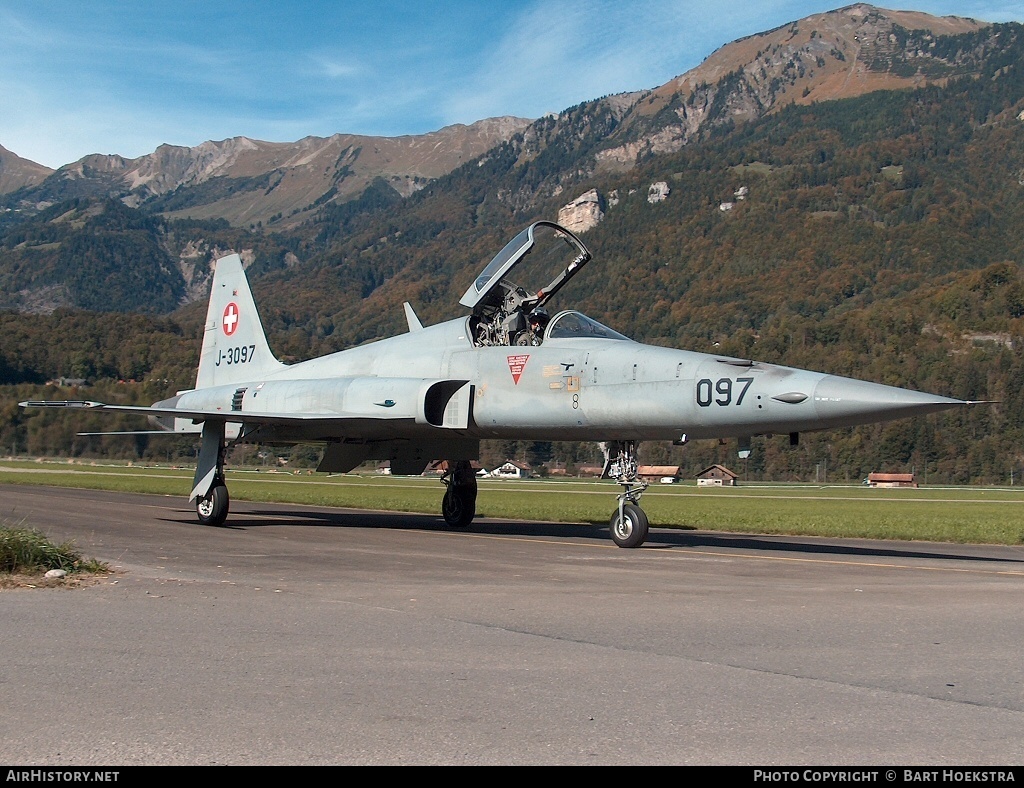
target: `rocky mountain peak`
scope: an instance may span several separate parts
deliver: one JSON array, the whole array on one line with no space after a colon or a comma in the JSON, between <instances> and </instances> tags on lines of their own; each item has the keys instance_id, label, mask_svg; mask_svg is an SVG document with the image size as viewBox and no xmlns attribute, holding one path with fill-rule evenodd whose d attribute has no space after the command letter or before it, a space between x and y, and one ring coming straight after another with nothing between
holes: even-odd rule
<instances>
[{"instance_id":1,"label":"rocky mountain peak","mask_svg":"<svg viewBox=\"0 0 1024 788\"><path fill-rule=\"evenodd\" d=\"M957 16L936 17L915 11L889 11L862 2L819 14L726 44L707 57L703 63L652 91L636 103L627 125L634 131L628 144L607 148L596 158L599 170L630 168L639 155L673 153L709 124L753 120L792 104L847 98L882 89L911 88L945 80L959 72L962 66L955 58L935 50L935 37L975 32L986 25L976 20Z\"/></svg>"},{"instance_id":2,"label":"rocky mountain peak","mask_svg":"<svg viewBox=\"0 0 1024 788\"><path fill-rule=\"evenodd\" d=\"M50 204L74 182L73 194L117 197L133 208L162 199L155 208L169 217L223 218L236 225L276 225L281 230L304 219L306 210L333 201L343 201L358 195L378 177L404 197L525 129L533 121L505 115L467 125L455 124L430 133L389 138L336 133L326 138L309 136L294 142L266 142L242 136L187 147L163 144L152 153L133 159L93 153L54 172L8 153L0 159L0 194L41 183L52 173L57 180L31 201L38 206Z\"/></svg>"},{"instance_id":3,"label":"rocky mountain peak","mask_svg":"<svg viewBox=\"0 0 1024 788\"><path fill-rule=\"evenodd\" d=\"M52 169L23 158L0 146L0 194L11 192L26 186L33 186L40 183L54 171Z\"/></svg>"}]
</instances>

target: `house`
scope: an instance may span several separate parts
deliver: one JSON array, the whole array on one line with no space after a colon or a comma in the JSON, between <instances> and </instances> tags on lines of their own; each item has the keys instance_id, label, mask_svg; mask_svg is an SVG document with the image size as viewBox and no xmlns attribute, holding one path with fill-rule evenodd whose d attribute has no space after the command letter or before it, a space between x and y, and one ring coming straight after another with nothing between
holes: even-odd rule
<instances>
[{"instance_id":1,"label":"house","mask_svg":"<svg viewBox=\"0 0 1024 788\"><path fill-rule=\"evenodd\" d=\"M698 486L736 486L737 475L726 467L717 464L709 467L701 471L696 477Z\"/></svg>"},{"instance_id":2,"label":"house","mask_svg":"<svg viewBox=\"0 0 1024 788\"><path fill-rule=\"evenodd\" d=\"M674 465L670 466L652 465L640 465L637 471L640 478L646 481L658 481L667 478L678 480L681 472L680 466Z\"/></svg>"},{"instance_id":3,"label":"house","mask_svg":"<svg viewBox=\"0 0 1024 788\"><path fill-rule=\"evenodd\" d=\"M491 471L490 475L495 478L510 479L523 479L531 477L532 468L527 464L509 460L505 463Z\"/></svg>"},{"instance_id":4,"label":"house","mask_svg":"<svg viewBox=\"0 0 1024 788\"><path fill-rule=\"evenodd\" d=\"M867 484L872 487L897 487L918 488L918 483L916 482L915 475L911 473L870 473L867 479Z\"/></svg>"}]
</instances>

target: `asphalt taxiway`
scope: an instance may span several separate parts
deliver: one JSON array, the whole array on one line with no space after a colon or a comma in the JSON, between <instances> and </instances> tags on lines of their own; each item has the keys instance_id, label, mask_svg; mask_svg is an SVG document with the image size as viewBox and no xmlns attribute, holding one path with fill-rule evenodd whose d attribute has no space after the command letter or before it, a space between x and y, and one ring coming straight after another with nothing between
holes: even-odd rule
<instances>
[{"instance_id":1,"label":"asphalt taxiway","mask_svg":"<svg viewBox=\"0 0 1024 788\"><path fill-rule=\"evenodd\" d=\"M1024 548L763 536L658 529L637 551L615 548L606 530L580 525L482 519L464 531L449 530L439 516L234 502L227 528L202 528L183 498L0 484L0 518L41 530L55 541L72 540L83 555L107 561L117 572L91 588L1 591L0 686L0 762L21 765L408 764L1024 765Z\"/></svg>"}]
</instances>

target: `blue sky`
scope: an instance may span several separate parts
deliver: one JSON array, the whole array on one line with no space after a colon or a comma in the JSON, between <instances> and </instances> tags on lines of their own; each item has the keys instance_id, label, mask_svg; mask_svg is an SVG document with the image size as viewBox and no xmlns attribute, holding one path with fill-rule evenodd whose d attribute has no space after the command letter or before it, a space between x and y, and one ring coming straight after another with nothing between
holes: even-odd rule
<instances>
[{"instance_id":1,"label":"blue sky","mask_svg":"<svg viewBox=\"0 0 1024 788\"><path fill-rule=\"evenodd\" d=\"M389 136L424 133L501 114L533 118L608 94L655 87L690 69L723 44L812 14L848 5L844 0L792 0L709 3L705 0L449 0L439 3L400 0L344 1L183 0L176 2L105 0L0 0L0 145L25 158L56 168L91 153L112 153L131 158L149 153L162 143L189 146L240 135L273 142L343 133ZM1024 21L1024 3L1001 0L903 0L888 7L973 17L987 22Z\"/></svg>"}]
</instances>

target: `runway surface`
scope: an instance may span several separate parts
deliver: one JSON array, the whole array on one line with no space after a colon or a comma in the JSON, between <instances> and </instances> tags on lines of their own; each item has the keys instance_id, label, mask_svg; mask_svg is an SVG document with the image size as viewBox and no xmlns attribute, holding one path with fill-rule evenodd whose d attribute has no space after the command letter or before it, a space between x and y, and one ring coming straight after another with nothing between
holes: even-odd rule
<instances>
[{"instance_id":1,"label":"runway surface","mask_svg":"<svg viewBox=\"0 0 1024 788\"><path fill-rule=\"evenodd\" d=\"M118 569L104 584L83 588L0 591L0 763L25 765L244 764L626 765L636 764L1013 766L1024 761L1024 547L766 537L654 528L641 550L618 549L604 528L484 519L463 531L449 530L438 516L233 502L227 528L202 528L184 499L0 484L0 518L43 531Z\"/></svg>"}]
</instances>

